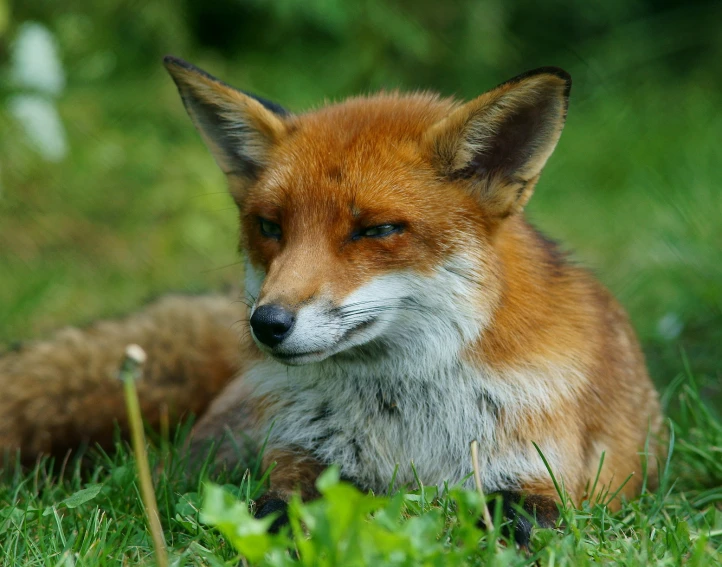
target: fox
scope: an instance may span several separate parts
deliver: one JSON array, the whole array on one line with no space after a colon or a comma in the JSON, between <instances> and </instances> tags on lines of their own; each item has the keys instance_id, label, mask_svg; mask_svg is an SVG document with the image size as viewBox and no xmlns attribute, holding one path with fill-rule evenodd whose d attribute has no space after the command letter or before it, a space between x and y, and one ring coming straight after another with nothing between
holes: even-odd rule
<instances>
[{"instance_id":1,"label":"fox","mask_svg":"<svg viewBox=\"0 0 722 567\"><path fill-rule=\"evenodd\" d=\"M351 98L298 114L262 97L237 89L172 55L163 60L192 121L225 176L240 219L239 248L244 261L243 293L193 297L169 296L126 318L61 330L52 338L24 345L0 358L0 448L30 460L41 454L60 454L83 443L109 443L116 423L126 428L121 389L114 377L128 343L139 343L149 354L139 389L144 417L152 427L165 415L199 414L186 451L197 459L213 444L218 463L240 463L264 445L263 468L270 470L268 491L255 503L258 517L283 513L292 494L308 501L317 497L316 479L330 464L338 467L341 477L364 490L382 493L404 486L472 483L469 445L479 443L478 471L485 494L500 494L505 513L516 520L515 539L528 544L532 526L553 527L559 516L560 495L549 470L574 504L615 493L611 509L655 484L658 473L653 466L662 424L660 404L629 317L608 290L527 220L524 211L566 121L572 77L561 68L545 67L526 72L467 102L427 92L405 94L394 91Z\"/></svg>"}]
</instances>

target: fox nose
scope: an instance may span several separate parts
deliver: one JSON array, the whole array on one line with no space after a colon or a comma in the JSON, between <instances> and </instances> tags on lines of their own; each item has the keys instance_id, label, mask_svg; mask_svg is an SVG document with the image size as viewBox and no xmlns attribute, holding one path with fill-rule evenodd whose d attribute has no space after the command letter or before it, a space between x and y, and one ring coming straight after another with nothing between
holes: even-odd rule
<instances>
[{"instance_id":1,"label":"fox nose","mask_svg":"<svg viewBox=\"0 0 722 567\"><path fill-rule=\"evenodd\" d=\"M255 337L262 343L270 347L274 347L282 342L284 338L288 335L294 324L295 320L294 314L280 305L271 304L261 306L256 309L251 317L250 322Z\"/></svg>"}]
</instances>

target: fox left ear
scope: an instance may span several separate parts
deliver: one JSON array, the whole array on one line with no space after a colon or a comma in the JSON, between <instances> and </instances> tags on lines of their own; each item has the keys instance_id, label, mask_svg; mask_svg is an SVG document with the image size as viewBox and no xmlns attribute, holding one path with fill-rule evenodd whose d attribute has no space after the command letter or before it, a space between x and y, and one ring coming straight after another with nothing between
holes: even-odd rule
<instances>
[{"instance_id":1,"label":"fox left ear","mask_svg":"<svg viewBox=\"0 0 722 567\"><path fill-rule=\"evenodd\" d=\"M241 200L248 184L257 178L260 172L267 164L270 151L286 132L287 127L284 118L290 115L281 106L259 97L235 89L196 67L178 58L166 56L163 63L176 84L187 111L220 167L228 177L230 189L237 202Z\"/></svg>"},{"instance_id":2,"label":"fox left ear","mask_svg":"<svg viewBox=\"0 0 722 567\"><path fill-rule=\"evenodd\" d=\"M534 70L514 78L470 102L459 107L427 131L425 141L429 147L435 167L446 177L455 180L468 180L474 193L481 201L491 216L503 218L523 209L530 197L544 165L556 146L565 121L571 82L571 76L559 68L548 67Z\"/></svg>"}]
</instances>

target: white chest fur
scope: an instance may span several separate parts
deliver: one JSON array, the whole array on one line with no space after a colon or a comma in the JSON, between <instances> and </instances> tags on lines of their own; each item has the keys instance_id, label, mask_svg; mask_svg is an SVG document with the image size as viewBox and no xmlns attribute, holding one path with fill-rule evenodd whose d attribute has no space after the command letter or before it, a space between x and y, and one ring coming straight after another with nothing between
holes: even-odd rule
<instances>
[{"instance_id":1,"label":"white chest fur","mask_svg":"<svg viewBox=\"0 0 722 567\"><path fill-rule=\"evenodd\" d=\"M299 367L286 367L274 361L263 362L250 371L248 378L256 387L255 394L269 396L273 403L263 430L270 429L269 447L299 448L312 454L323 463L339 465L343 476L364 488L380 492L387 490L397 468L397 486L416 483L411 466L413 461L420 480L427 485L455 484L467 477L471 471L469 444L475 438L480 444L481 468L485 490L515 489L520 480L545 475L543 464L529 441L516 444L498 443L501 430L516 427L515 412L508 391L492 387L494 382L463 363L451 362L410 375L408 363L396 368L381 354L373 358L367 353L361 358L328 360L318 364Z\"/></svg>"}]
</instances>

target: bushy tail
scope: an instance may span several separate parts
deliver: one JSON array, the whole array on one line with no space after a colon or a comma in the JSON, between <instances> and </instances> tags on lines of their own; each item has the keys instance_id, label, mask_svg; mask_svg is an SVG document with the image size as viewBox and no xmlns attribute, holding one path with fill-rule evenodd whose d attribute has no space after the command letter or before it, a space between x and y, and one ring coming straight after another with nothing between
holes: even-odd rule
<instances>
[{"instance_id":1,"label":"bushy tail","mask_svg":"<svg viewBox=\"0 0 722 567\"><path fill-rule=\"evenodd\" d=\"M22 460L27 462L42 454L60 455L82 443L111 443L116 421L125 428L125 411L122 388L117 375L127 344L136 343L143 347L148 355L143 378L138 385L143 415L151 426L157 425L165 407L172 420L187 412L201 413L211 400L228 381L242 369L244 350L240 346L247 316L246 306L228 296L206 296L202 297L168 296L150 305L141 312L120 320L102 321L84 329L68 328L59 331L49 340L29 344L0 358L0 462L3 454L12 456L20 448Z\"/></svg>"}]
</instances>

